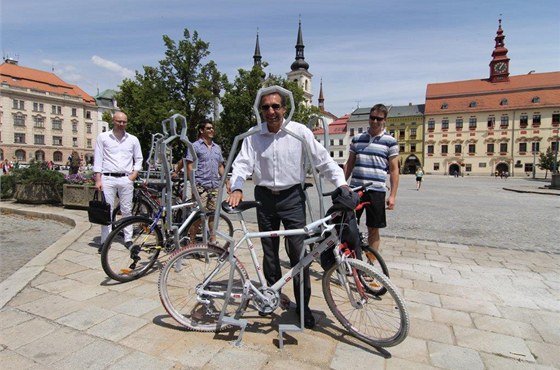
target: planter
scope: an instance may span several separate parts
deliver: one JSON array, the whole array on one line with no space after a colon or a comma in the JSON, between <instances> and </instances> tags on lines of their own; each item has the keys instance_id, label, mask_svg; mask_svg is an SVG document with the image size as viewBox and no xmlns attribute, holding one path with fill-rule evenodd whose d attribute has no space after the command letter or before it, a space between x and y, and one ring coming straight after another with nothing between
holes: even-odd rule
<instances>
[{"instance_id":1,"label":"planter","mask_svg":"<svg viewBox=\"0 0 560 370\"><path fill-rule=\"evenodd\" d=\"M64 184L63 187L63 205L66 207L87 208L91 199L92 201L95 191L95 186L91 185L86 185Z\"/></svg>"},{"instance_id":2,"label":"planter","mask_svg":"<svg viewBox=\"0 0 560 370\"><path fill-rule=\"evenodd\" d=\"M56 186L51 184L39 183L28 183L24 184L20 183L15 185L14 197L18 203L43 204L56 204L61 202L61 198Z\"/></svg>"}]
</instances>

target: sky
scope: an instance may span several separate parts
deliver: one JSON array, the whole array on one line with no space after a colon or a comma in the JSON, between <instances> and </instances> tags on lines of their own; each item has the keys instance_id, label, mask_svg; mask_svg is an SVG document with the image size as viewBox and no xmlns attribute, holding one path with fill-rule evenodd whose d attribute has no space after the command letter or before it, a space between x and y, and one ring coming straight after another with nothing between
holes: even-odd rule
<instances>
[{"instance_id":1,"label":"sky","mask_svg":"<svg viewBox=\"0 0 560 370\"><path fill-rule=\"evenodd\" d=\"M94 2L75 0L0 0L0 38L3 57L18 59L19 65L46 71L52 71L66 82L77 85L93 97L106 89L117 89L124 78L133 78L136 71L142 71L144 66L157 66L166 51L161 36L166 35L177 41L182 40L185 29L198 32L199 38L208 43L210 54L205 61L214 60L220 71L233 81L239 68L248 69L252 67L256 36L258 31L262 58L269 64L264 71L285 77L295 57L298 23L301 19L305 58L312 76L313 104L317 106L321 79L325 101L325 109L338 116L379 103L398 105L424 104L427 84L434 83L487 78L499 20L501 17L510 64L510 75L560 71L560 7L557 0L471 0L389 1L367 0L278 1L230 0L98 0Z\"/></svg>"}]
</instances>

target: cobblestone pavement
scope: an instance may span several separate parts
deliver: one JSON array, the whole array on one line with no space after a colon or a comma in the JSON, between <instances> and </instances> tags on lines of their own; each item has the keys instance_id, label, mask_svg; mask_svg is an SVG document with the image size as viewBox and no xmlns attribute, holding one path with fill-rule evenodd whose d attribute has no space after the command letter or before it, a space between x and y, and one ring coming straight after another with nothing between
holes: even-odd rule
<instances>
[{"instance_id":1,"label":"cobblestone pavement","mask_svg":"<svg viewBox=\"0 0 560 370\"><path fill-rule=\"evenodd\" d=\"M2 226L0 230L0 281L4 280L24 265L34 257L58 239L66 232L71 229L71 226L63 223L51 220L13 214L2 213L0 216L0 223Z\"/></svg>"},{"instance_id":2,"label":"cobblestone pavement","mask_svg":"<svg viewBox=\"0 0 560 370\"><path fill-rule=\"evenodd\" d=\"M85 368L108 369L143 368L164 369L217 368L285 369L290 368L313 369L485 369L560 369L560 255L547 252L534 252L442 242L383 237L383 254L389 266L391 278L406 298L411 320L410 334L404 342L383 352L351 338L331 314L323 299L320 284L320 267L314 263L312 277L313 293L311 305L318 324L315 330L288 333L283 351L277 348L278 324L294 322L294 311L276 311L271 319L259 317L251 307L244 317L249 323L241 347L232 346L231 341L237 338L238 331L216 334L185 331L172 320L160 305L157 284L157 271L131 283L115 284L103 274L94 242L100 229L88 223L85 212L64 210L60 208L28 207L15 204L1 205L23 211L70 218L76 226L10 277L0 284L0 363L6 369L80 369ZM534 195L554 202L559 198L548 195Z\"/></svg>"}]
</instances>

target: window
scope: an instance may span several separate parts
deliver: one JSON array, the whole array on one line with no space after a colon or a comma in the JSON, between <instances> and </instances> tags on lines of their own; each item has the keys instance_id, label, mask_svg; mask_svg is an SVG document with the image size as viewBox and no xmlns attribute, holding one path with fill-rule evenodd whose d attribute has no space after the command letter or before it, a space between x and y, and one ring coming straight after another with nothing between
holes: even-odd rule
<instances>
[{"instance_id":1,"label":"window","mask_svg":"<svg viewBox=\"0 0 560 370\"><path fill-rule=\"evenodd\" d=\"M78 126L77 122L72 122L72 132L76 133L78 130L77 126Z\"/></svg>"},{"instance_id":2,"label":"window","mask_svg":"<svg viewBox=\"0 0 560 370\"><path fill-rule=\"evenodd\" d=\"M73 137L72 142L73 140L73 145L71 146L76 147L78 146L78 141L77 137Z\"/></svg>"},{"instance_id":3,"label":"window","mask_svg":"<svg viewBox=\"0 0 560 370\"><path fill-rule=\"evenodd\" d=\"M533 115L533 121L532 123L533 127L537 127L540 126L541 120L541 115L537 113Z\"/></svg>"},{"instance_id":4,"label":"window","mask_svg":"<svg viewBox=\"0 0 560 370\"><path fill-rule=\"evenodd\" d=\"M442 119L442 130L448 130L449 126L449 120L447 119Z\"/></svg>"},{"instance_id":5,"label":"window","mask_svg":"<svg viewBox=\"0 0 560 370\"><path fill-rule=\"evenodd\" d=\"M44 135L34 135L34 144L37 145L44 145L45 143L45 139Z\"/></svg>"},{"instance_id":6,"label":"window","mask_svg":"<svg viewBox=\"0 0 560 370\"><path fill-rule=\"evenodd\" d=\"M88 138L87 141L87 148L91 148L92 146L92 139Z\"/></svg>"},{"instance_id":7,"label":"window","mask_svg":"<svg viewBox=\"0 0 560 370\"><path fill-rule=\"evenodd\" d=\"M475 117L470 117L469 120L469 129L474 130L477 128L477 118Z\"/></svg>"},{"instance_id":8,"label":"window","mask_svg":"<svg viewBox=\"0 0 560 370\"><path fill-rule=\"evenodd\" d=\"M447 144L443 144L442 146L441 144L441 153L443 154L447 154L448 152L448 146Z\"/></svg>"},{"instance_id":9,"label":"window","mask_svg":"<svg viewBox=\"0 0 560 370\"><path fill-rule=\"evenodd\" d=\"M390 130L389 133L392 137L395 137L395 131L394 130Z\"/></svg>"},{"instance_id":10,"label":"window","mask_svg":"<svg viewBox=\"0 0 560 370\"><path fill-rule=\"evenodd\" d=\"M469 103L469 107L473 108L477 106L477 105L476 101L472 101Z\"/></svg>"},{"instance_id":11,"label":"window","mask_svg":"<svg viewBox=\"0 0 560 370\"><path fill-rule=\"evenodd\" d=\"M556 152L557 150L557 142L551 142L551 150L552 152Z\"/></svg>"},{"instance_id":12,"label":"window","mask_svg":"<svg viewBox=\"0 0 560 370\"><path fill-rule=\"evenodd\" d=\"M404 140L405 138L405 131L404 129L400 129L399 132L399 140Z\"/></svg>"},{"instance_id":13,"label":"window","mask_svg":"<svg viewBox=\"0 0 560 370\"><path fill-rule=\"evenodd\" d=\"M519 152L522 153L526 153L527 151L527 143L523 142L519 143Z\"/></svg>"},{"instance_id":14,"label":"window","mask_svg":"<svg viewBox=\"0 0 560 370\"><path fill-rule=\"evenodd\" d=\"M14 126L25 126L25 115L22 114L18 112L18 113L13 116L14 120Z\"/></svg>"},{"instance_id":15,"label":"window","mask_svg":"<svg viewBox=\"0 0 560 370\"><path fill-rule=\"evenodd\" d=\"M489 129L493 129L495 124L495 117L491 116L489 116L487 122L487 128Z\"/></svg>"},{"instance_id":16,"label":"window","mask_svg":"<svg viewBox=\"0 0 560 370\"><path fill-rule=\"evenodd\" d=\"M490 153L494 153L494 144L492 143L488 143L487 146L487 153L492 154Z\"/></svg>"},{"instance_id":17,"label":"window","mask_svg":"<svg viewBox=\"0 0 560 370\"><path fill-rule=\"evenodd\" d=\"M528 124L528 116L527 114L523 114L521 115L520 116L520 128L526 128Z\"/></svg>"},{"instance_id":18,"label":"window","mask_svg":"<svg viewBox=\"0 0 560 370\"><path fill-rule=\"evenodd\" d=\"M504 100L503 98L500 102L500 105L505 106L509 105L508 104L508 100L504 98Z\"/></svg>"},{"instance_id":19,"label":"window","mask_svg":"<svg viewBox=\"0 0 560 370\"><path fill-rule=\"evenodd\" d=\"M86 111L86 119L91 119L91 111Z\"/></svg>"},{"instance_id":20,"label":"window","mask_svg":"<svg viewBox=\"0 0 560 370\"><path fill-rule=\"evenodd\" d=\"M479 162L479 163L478 167L481 168L486 168L487 166L488 165L484 162Z\"/></svg>"},{"instance_id":21,"label":"window","mask_svg":"<svg viewBox=\"0 0 560 370\"><path fill-rule=\"evenodd\" d=\"M441 106L441 109L444 110L448 109L448 105L447 103L443 103Z\"/></svg>"},{"instance_id":22,"label":"window","mask_svg":"<svg viewBox=\"0 0 560 370\"><path fill-rule=\"evenodd\" d=\"M410 146L410 152L414 153L415 151L416 153L416 145L415 143L411 143Z\"/></svg>"},{"instance_id":23,"label":"window","mask_svg":"<svg viewBox=\"0 0 560 370\"><path fill-rule=\"evenodd\" d=\"M78 116L77 115L77 108L72 108L71 116L72 115L74 117Z\"/></svg>"},{"instance_id":24,"label":"window","mask_svg":"<svg viewBox=\"0 0 560 370\"><path fill-rule=\"evenodd\" d=\"M358 132L360 135L363 131L363 128L361 127L358 128Z\"/></svg>"},{"instance_id":25,"label":"window","mask_svg":"<svg viewBox=\"0 0 560 370\"><path fill-rule=\"evenodd\" d=\"M557 126L560 124L560 114L558 113L553 113L552 116L552 125Z\"/></svg>"},{"instance_id":26,"label":"window","mask_svg":"<svg viewBox=\"0 0 560 370\"><path fill-rule=\"evenodd\" d=\"M339 151L338 154L339 158L342 158L343 156L343 151Z\"/></svg>"},{"instance_id":27,"label":"window","mask_svg":"<svg viewBox=\"0 0 560 370\"><path fill-rule=\"evenodd\" d=\"M55 151L53 154L53 161L58 162L62 162L63 159L62 152L58 151Z\"/></svg>"},{"instance_id":28,"label":"window","mask_svg":"<svg viewBox=\"0 0 560 370\"><path fill-rule=\"evenodd\" d=\"M410 131L410 139L416 139L417 131L417 129L415 128L411 128Z\"/></svg>"},{"instance_id":29,"label":"window","mask_svg":"<svg viewBox=\"0 0 560 370\"><path fill-rule=\"evenodd\" d=\"M342 145L343 145L343 139L339 139L339 143L337 144Z\"/></svg>"},{"instance_id":30,"label":"window","mask_svg":"<svg viewBox=\"0 0 560 370\"><path fill-rule=\"evenodd\" d=\"M330 139L330 145L333 146L334 144L334 139Z\"/></svg>"},{"instance_id":31,"label":"window","mask_svg":"<svg viewBox=\"0 0 560 370\"><path fill-rule=\"evenodd\" d=\"M531 101L533 102L531 103L540 103L540 97L536 96L534 97L533 97Z\"/></svg>"},{"instance_id":32,"label":"window","mask_svg":"<svg viewBox=\"0 0 560 370\"><path fill-rule=\"evenodd\" d=\"M34 119L34 127L37 128L44 128L44 121L45 121L44 117L40 116L36 116L32 119Z\"/></svg>"},{"instance_id":33,"label":"window","mask_svg":"<svg viewBox=\"0 0 560 370\"><path fill-rule=\"evenodd\" d=\"M500 127L501 129L505 129L508 128L509 124L509 117L506 115L505 115L501 117Z\"/></svg>"},{"instance_id":34,"label":"window","mask_svg":"<svg viewBox=\"0 0 560 370\"><path fill-rule=\"evenodd\" d=\"M52 145L62 146L62 137L60 136L53 136L52 139L53 139L53 143Z\"/></svg>"},{"instance_id":35,"label":"window","mask_svg":"<svg viewBox=\"0 0 560 370\"><path fill-rule=\"evenodd\" d=\"M62 106L52 105L52 108L51 113L54 114L62 114Z\"/></svg>"},{"instance_id":36,"label":"window","mask_svg":"<svg viewBox=\"0 0 560 370\"><path fill-rule=\"evenodd\" d=\"M330 153L331 158L334 158L334 153L332 150Z\"/></svg>"},{"instance_id":37,"label":"window","mask_svg":"<svg viewBox=\"0 0 560 370\"><path fill-rule=\"evenodd\" d=\"M434 145L428 145L427 148L427 152L428 154L432 154L433 156L434 152Z\"/></svg>"},{"instance_id":38,"label":"window","mask_svg":"<svg viewBox=\"0 0 560 370\"><path fill-rule=\"evenodd\" d=\"M15 155L17 160L20 161L25 161L26 159L26 152L24 150L20 149L19 149L15 151Z\"/></svg>"},{"instance_id":39,"label":"window","mask_svg":"<svg viewBox=\"0 0 560 370\"><path fill-rule=\"evenodd\" d=\"M15 133L14 136L14 143L23 144L25 144L25 134L23 133Z\"/></svg>"},{"instance_id":40,"label":"window","mask_svg":"<svg viewBox=\"0 0 560 370\"><path fill-rule=\"evenodd\" d=\"M355 135L354 131L355 129L354 128L350 128L350 134L349 132L350 137L353 137Z\"/></svg>"},{"instance_id":41,"label":"window","mask_svg":"<svg viewBox=\"0 0 560 370\"><path fill-rule=\"evenodd\" d=\"M13 109L24 110L25 102L22 100L14 99L13 102Z\"/></svg>"},{"instance_id":42,"label":"window","mask_svg":"<svg viewBox=\"0 0 560 370\"><path fill-rule=\"evenodd\" d=\"M62 130L62 120L57 118L53 119L52 120L52 128L55 130Z\"/></svg>"},{"instance_id":43,"label":"window","mask_svg":"<svg viewBox=\"0 0 560 370\"><path fill-rule=\"evenodd\" d=\"M439 171L440 167L439 163L434 163L433 167L434 171Z\"/></svg>"},{"instance_id":44,"label":"window","mask_svg":"<svg viewBox=\"0 0 560 370\"><path fill-rule=\"evenodd\" d=\"M476 144L469 144L468 147L468 153L471 154L475 154L476 152Z\"/></svg>"},{"instance_id":45,"label":"window","mask_svg":"<svg viewBox=\"0 0 560 370\"><path fill-rule=\"evenodd\" d=\"M399 152L405 152L405 145L403 144L399 144Z\"/></svg>"},{"instance_id":46,"label":"window","mask_svg":"<svg viewBox=\"0 0 560 370\"><path fill-rule=\"evenodd\" d=\"M462 145L460 144L455 144L454 147L455 152L453 153L457 154L461 154L462 150Z\"/></svg>"},{"instance_id":47,"label":"window","mask_svg":"<svg viewBox=\"0 0 560 370\"><path fill-rule=\"evenodd\" d=\"M35 102L33 104L33 111L38 112L44 112L44 107L43 103L39 103Z\"/></svg>"},{"instance_id":48,"label":"window","mask_svg":"<svg viewBox=\"0 0 560 370\"><path fill-rule=\"evenodd\" d=\"M534 153L538 153L540 150L540 143L538 142L532 142L532 152Z\"/></svg>"},{"instance_id":49,"label":"window","mask_svg":"<svg viewBox=\"0 0 560 370\"><path fill-rule=\"evenodd\" d=\"M500 143L500 151L501 155L503 152L504 154L507 153L508 149L508 144L506 143Z\"/></svg>"},{"instance_id":50,"label":"window","mask_svg":"<svg viewBox=\"0 0 560 370\"><path fill-rule=\"evenodd\" d=\"M533 170L533 164L531 163L525 163L524 167L524 171L527 172L532 172Z\"/></svg>"},{"instance_id":51,"label":"window","mask_svg":"<svg viewBox=\"0 0 560 370\"><path fill-rule=\"evenodd\" d=\"M461 118L457 118L456 121L456 128L457 130L461 130L463 127L463 119Z\"/></svg>"},{"instance_id":52,"label":"window","mask_svg":"<svg viewBox=\"0 0 560 370\"><path fill-rule=\"evenodd\" d=\"M433 119L429 119L428 122L428 131L433 131L435 127L435 120Z\"/></svg>"},{"instance_id":53,"label":"window","mask_svg":"<svg viewBox=\"0 0 560 370\"><path fill-rule=\"evenodd\" d=\"M92 132L92 125L91 123L87 123L86 126L86 132L89 134L93 133ZM321 141L319 140L318 140L319 142Z\"/></svg>"}]
</instances>

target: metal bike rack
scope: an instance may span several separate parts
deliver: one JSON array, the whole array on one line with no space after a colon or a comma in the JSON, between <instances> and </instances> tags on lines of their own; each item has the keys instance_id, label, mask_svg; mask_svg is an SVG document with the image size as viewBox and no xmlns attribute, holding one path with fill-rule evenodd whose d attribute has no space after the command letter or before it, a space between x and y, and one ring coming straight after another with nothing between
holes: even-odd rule
<instances>
[{"instance_id":1,"label":"metal bike rack","mask_svg":"<svg viewBox=\"0 0 560 370\"><path fill-rule=\"evenodd\" d=\"M259 109L262 96L268 95L272 93L277 93L290 99L290 111L288 115L285 119L280 129L298 140L303 144L304 157L309 166L313 163L309 144L301 137L286 128L287 123L290 122L295 110L295 104L292 93L290 91L279 86L270 86L272 87L261 88L258 92L253 106L253 110L257 118L257 125L246 132L236 136L232 145L224 173L221 180L218 198L221 202L223 195L223 188L229 171L231 167L240 142L247 137L259 133L263 124ZM239 346L247 324L247 320L233 318L224 315L231 295L235 267L234 252L234 244L230 242L229 249L229 253L230 271L227 292L227 299L221 311L217 327L221 327L223 323L238 326L241 330L240 334L235 344ZM289 331L304 331L304 305L300 306L300 326L289 324L283 324L279 325L279 347L283 349L283 333ZM322 195L322 186L318 177L316 169L312 171L317 190L320 200ZM300 302L304 302L303 275L303 267L300 271ZM214 219L216 229L222 207L216 207ZM324 208L322 200L320 203L320 212L324 215Z\"/></svg>"}]
</instances>

